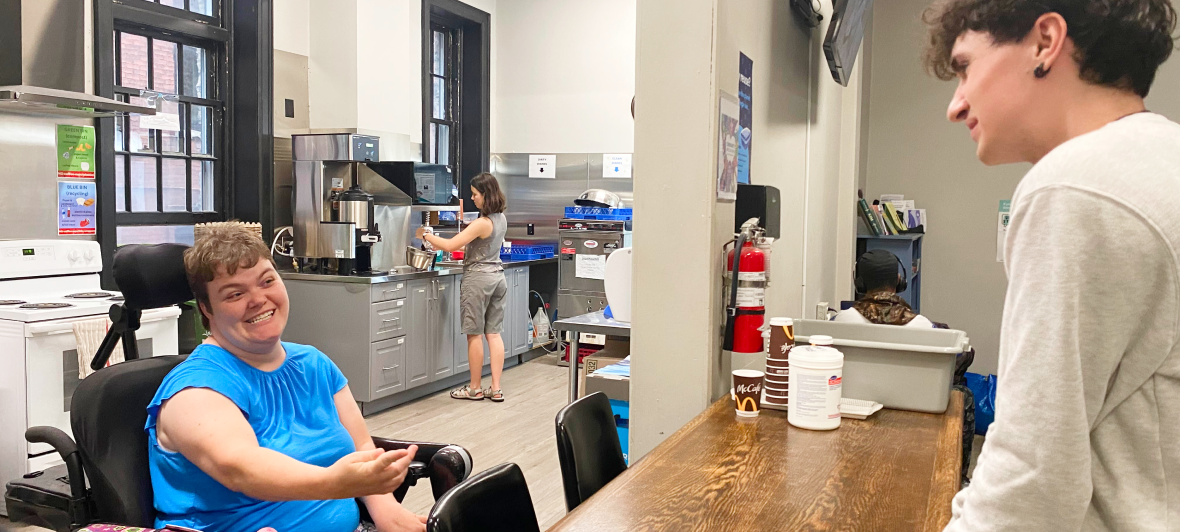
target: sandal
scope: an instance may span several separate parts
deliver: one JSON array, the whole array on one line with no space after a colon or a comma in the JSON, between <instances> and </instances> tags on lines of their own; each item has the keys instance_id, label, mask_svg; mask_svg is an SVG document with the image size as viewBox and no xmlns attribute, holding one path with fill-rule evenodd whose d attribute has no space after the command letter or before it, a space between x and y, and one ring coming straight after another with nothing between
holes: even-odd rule
<instances>
[{"instance_id":1,"label":"sandal","mask_svg":"<svg viewBox=\"0 0 1180 532\"><path fill-rule=\"evenodd\" d=\"M483 400L485 396L482 389L478 389L472 390L469 385L465 385L461 388L450 392L450 396L455 399L478 400Z\"/></svg>"},{"instance_id":2,"label":"sandal","mask_svg":"<svg viewBox=\"0 0 1180 532\"><path fill-rule=\"evenodd\" d=\"M482 396L485 397L494 402L504 402L504 395L502 390L493 390L489 389L483 390Z\"/></svg>"}]
</instances>

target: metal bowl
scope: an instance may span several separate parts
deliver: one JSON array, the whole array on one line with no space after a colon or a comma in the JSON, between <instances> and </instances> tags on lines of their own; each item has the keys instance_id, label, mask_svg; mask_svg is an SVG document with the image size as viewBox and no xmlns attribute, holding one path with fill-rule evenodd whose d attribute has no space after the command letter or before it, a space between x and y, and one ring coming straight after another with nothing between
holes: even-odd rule
<instances>
[{"instance_id":1,"label":"metal bowl","mask_svg":"<svg viewBox=\"0 0 1180 532\"><path fill-rule=\"evenodd\" d=\"M430 270L433 266L435 255L434 253L421 250L407 246L406 251L406 264L418 271L425 271Z\"/></svg>"},{"instance_id":2,"label":"metal bowl","mask_svg":"<svg viewBox=\"0 0 1180 532\"><path fill-rule=\"evenodd\" d=\"M621 208L623 204L622 200L616 193L602 189L590 189L582 193L574 202L577 205L587 207L612 208Z\"/></svg>"}]
</instances>

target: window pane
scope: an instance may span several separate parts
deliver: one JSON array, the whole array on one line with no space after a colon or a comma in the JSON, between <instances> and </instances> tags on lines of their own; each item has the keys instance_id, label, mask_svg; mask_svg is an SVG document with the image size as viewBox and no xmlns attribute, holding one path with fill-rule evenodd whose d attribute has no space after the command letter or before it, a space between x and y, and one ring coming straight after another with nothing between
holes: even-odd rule
<instances>
[{"instance_id":1,"label":"window pane","mask_svg":"<svg viewBox=\"0 0 1180 532\"><path fill-rule=\"evenodd\" d=\"M437 124L431 123L429 127L430 131L430 141L427 147L426 154L426 158L425 162L430 163L436 163L437 143Z\"/></svg>"},{"instance_id":2,"label":"window pane","mask_svg":"<svg viewBox=\"0 0 1180 532\"><path fill-rule=\"evenodd\" d=\"M184 9L184 0L159 0L160 4L180 9Z\"/></svg>"},{"instance_id":3,"label":"window pane","mask_svg":"<svg viewBox=\"0 0 1180 532\"><path fill-rule=\"evenodd\" d=\"M178 159L164 158L162 162L163 212L187 212L187 192L186 159Z\"/></svg>"},{"instance_id":4,"label":"window pane","mask_svg":"<svg viewBox=\"0 0 1180 532\"><path fill-rule=\"evenodd\" d=\"M183 145L180 132L176 131L160 130L161 149L165 152L183 153ZM161 109L159 113L175 114L179 115L181 110L181 103L164 100Z\"/></svg>"},{"instance_id":5,"label":"window pane","mask_svg":"<svg viewBox=\"0 0 1180 532\"><path fill-rule=\"evenodd\" d=\"M125 198L125 168L127 155L117 155L115 158L115 178L116 210L119 212L127 212Z\"/></svg>"},{"instance_id":6,"label":"window pane","mask_svg":"<svg viewBox=\"0 0 1180 532\"><path fill-rule=\"evenodd\" d=\"M447 119L446 112L447 108L446 93L446 84L444 79L433 76L433 109L432 116L437 119Z\"/></svg>"},{"instance_id":7,"label":"window pane","mask_svg":"<svg viewBox=\"0 0 1180 532\"><path fill-rule=\"evenodd\" d=\"M148 88L147 80L148 68L147 38L142 36L121 33L121 68L119 84L126 87L145 89Z\"/></svg>"},{"instance_id":8,"label":"window pane","mask_svg":"<svg viewBox=\"0 0 1180 532\"><path fill-rule=\"evenodd\" d=\"M449 126L440 124L438 126L438 151L437 164L443 164L447 165L451 164L449 157L450 141Z\"/></svg>"},{"instance_id":9,"label":"window pane","mask_svg":"<svg viewBox=\"0 0 1180 532\"><path fill-rule=\"evenodd\" d=\"M157 211L157 191L156 187L157 167L157 159L150 157L133 157L131 159L131 203L130 210L134 212Z\"/></svg>"},{"instance_id":10,"label":"window pane","mask_svg":"<svg viewBox=\"0 0 1180 532\"><path fill-rule=\"evenodd\" d=\"M213 0L190 0L190 10L196 13L208 16L213 16Z\"/></svg>"},{"instance_id":11,"label":"window pane","mask_svg":"<svg viewBox=\"0 0 1180 532\"><path fill-rule=\"evenodd\" d=\"M192 212L214 211L214 162L210 161L191 161L192 181Z\"/></svg>"},{"instance_id":12,"label":"window pane","mask_svg":"<svg viewBox=\"0 0 1180 532\"><path fill-rule=\"evenodd\" d=\"M212 115L211 108L207 106L190 105L191 121L191 153L195 155L199 154L208 155L212 155L212 142L213 142L211 125L212 121Z\"/></svg>"},{"instance_id":13,"label":"window pane","mask_svg":"<svg viewBox=\"0 0 1180 532\"><path fill-rule=\"evenodd\" d=\"M156 39L153 43L153 90L169 94L177 94L177 82L176 75L178 56L178 44Z\"/></svg>"},{"instance_id":14,"label":"window pane","mask_svg":"<svg viewBox=\"0 0 1180 532\"><path fill-rule=\"evenodd\" d=\"M184 77L182 91L182 95L204 98L208 98L209 75L207 61L207 53L204 49L188 46L183 46L183 59Z\"/></svg>"},{"instance_id":15,"label":"window pane","mask_svg":"<svg viewBox=\"0 0 1180 532\"><path fill-rule=\"evenodd\" d=\"M433 34L433 64L432 73L444 76L446 75L445 54L445 37L443 33L436 31Z\"/></svg>"},{"instance_id":16,"label":"window pane","mask_svg":"<svg viewBox=\"0 0 1180 532\"><path fill-rule=\"evenodd\" d=\"M117 231L117 245L140 244L176 243L192 246L194 242L194 226L118 226Z\"/></svg>"},{"instance_id":17,"label":"window pane","mask_svg":"<svg viewBox=\"0 0 1180 532\"><path fill-rule=\"evenodd\" d=\"M124 138L127 116L116 116L114 119L115 128L114 151L126 151L126 147L124 142Z\"/></svg>"},{"instance_id":18,"label":"window pane","mask_svg":"<svg viewBox=\"0 0 1180 532\"><path fill-rule=\"evenodd\" d=\"M129 145L130 151L137 152L156 152L154 131L140 126L140 122L141 116L132 114L129 118L129 134L130 132ZM131 104L149 106L147 99L138 97L129 98Z\"/></svg>"}]
</instances>

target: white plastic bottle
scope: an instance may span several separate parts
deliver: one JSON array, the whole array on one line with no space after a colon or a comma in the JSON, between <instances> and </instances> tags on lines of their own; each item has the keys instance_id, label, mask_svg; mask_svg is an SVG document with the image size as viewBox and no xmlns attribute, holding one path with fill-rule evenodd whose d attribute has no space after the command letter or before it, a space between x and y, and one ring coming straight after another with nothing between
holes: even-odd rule
<instances>
[{"instance_id":1,"label":"white plastic bottle","mask_svg":"<svg viewBox=\"0 0 1180 532\"><path fill-rule=\"evenodd\" d=\"M840 427L841 417L839 408L841 399L843 356L841 352L831 347L810 345L796 347L791 350L789 366L788 422L796 427L814 430L832 430Z\"/></svg>"}]
</instances>

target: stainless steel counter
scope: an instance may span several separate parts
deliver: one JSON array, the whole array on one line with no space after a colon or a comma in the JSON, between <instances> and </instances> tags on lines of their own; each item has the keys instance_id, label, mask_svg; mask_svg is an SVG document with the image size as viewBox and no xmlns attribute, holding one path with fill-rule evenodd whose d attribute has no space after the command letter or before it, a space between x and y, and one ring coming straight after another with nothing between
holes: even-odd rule
<instances>
[{"instance_id":1,"label":"stainless steel counter","mask_svg":"<svg viewBox=\"0 0 1180 532\"><path fill-rule=\"evenodd\" d=\"M358 284L378 284L383 283L462 274L463 270L461 266L455 266L429 271L403 273L399 274L386 274L362 276L358 275L337 275L290 272L279 272L282 278L288 280L353 283ZM518 266L527 266L548 263L555 263L558 258L547 258L531 260L505 262L503 267L508 268Z\"/></svg>"},{"instance_id":2,"label":"stainless steel counter","mask_svg":"<svg viewBox=\"0 0 1180 532\"><path fill-rule=\"evenodd\" d=\"M599 311L556 321L552 323L553 330L572 333L570 342L569 403L574 402L578 397L578 369L579 365L577 361L578 343L580 333L602 334L600 335L631 337L631 324L627 322L620 322L610 318L606 318L604 311Z\"/></svg>"}]
</instances>

